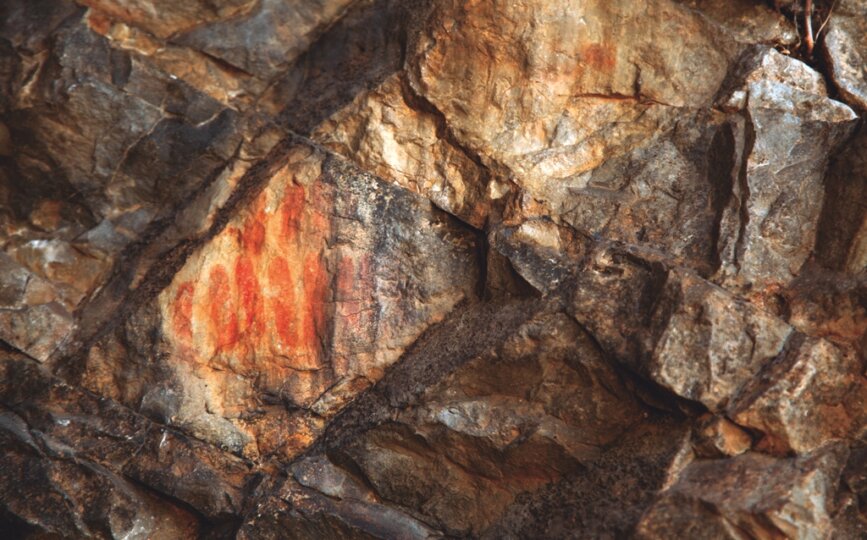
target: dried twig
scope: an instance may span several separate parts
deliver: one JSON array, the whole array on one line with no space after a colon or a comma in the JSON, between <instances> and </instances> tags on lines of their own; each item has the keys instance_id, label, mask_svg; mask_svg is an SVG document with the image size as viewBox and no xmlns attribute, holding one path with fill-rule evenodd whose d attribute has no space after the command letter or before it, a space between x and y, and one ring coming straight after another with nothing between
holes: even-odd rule
<instances>
[{"instance_id":1,"label":"dried twig","mask_svg":"<svg viewBox=\"0 0 867 540\"><path fill-rule=\"evenodd\" d=\"M806 36L805 37L805 43L808 57L812 55L814 46L814 38L812 30L812 0L805 0L805 10L804 15Z\"/></svg>"},{"instance_id":2,"label":"dried twig","mask_svg":"<svg viewBox=\"0 0 867 540\"><path fill-rule=\"evenodd\" d=\"M838 2L838 0L834 0L828 11L828 13L825 19L820 26L816 33L816 38L818 39L824 29L830 20L832 13Z\"/></svg>"}]
</instances>

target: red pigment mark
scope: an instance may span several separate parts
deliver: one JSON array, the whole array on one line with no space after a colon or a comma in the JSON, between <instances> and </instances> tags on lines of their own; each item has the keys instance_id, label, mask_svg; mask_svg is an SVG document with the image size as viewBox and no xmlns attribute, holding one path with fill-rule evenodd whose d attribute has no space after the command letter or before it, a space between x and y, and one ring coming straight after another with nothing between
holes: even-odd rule
<instances>
[{"instance_id":1,"label":"red pigment mark","mask_svg":"<svg viewBox=\"0 0 867 540\"><path fill-rule=\"evenodd\" d=\"M291 273L285 258L279 257L273 260L269 268L269 281L276 295L272 306L276 333L282 346L288 348L294 348L298 342L296 333L293 308L295 307L294 292L294 285Z\"/></svg>"},{"instance_id":2,"label":"red pigment mark","mask_svg":"<svg viewBox=\"0 0 867 540\"><path fill-rule=\"evenodd\" d=\"M356 276L354 261L350 256L339 259L335 289L335 300L338 304L338 309L348 332L353 333L360 331L362 303L359 299L361 291L356 289L363 285ZM363 259L359 264L359 271L363 264Z\"/></svg>"},{"instance_id":3,"label":"red pigment mark","mask_svg":"<svg viewBox=\"0 0 867 540\"><path fill-rule=\"evenodd\" d=\"M365 254L360 257L358 268L358 280L365 284L369 284L372 277L371 268L371 258L370 254Z\"/></svg>"},{"instance_id":4,"label":"red pigment mark","mask_svg":"<svg viewBox=\"0 0 867 540\"><path fill-rule=\"evenodd\" d=\"M264 213L261 209L253 215L249 217L246 221L241 238L243 249L249 254L254 255L258 255L261 251L265 238L265 229L264 225L265 217Z\"/></svg>"},{"instance_id":5,"label":"red pigment mark","mask_svg":"<svg viewBox=\"0 0 867 540\"><path fill-rule=\"evenodd\" d=\"M192 337L192 327L191 323L194 289L194 284L185 281L178 289L173 304L172 321L175 333L186 341L190 341Z\"/></svg>"},{"instance_id":6,"label":"red pigment mark","mask_svg":"<svg viewBox=\"0 0 867 540\"><path fill-rule=\"evenodd\" d=\"M211 271L209 277L209 287L210 317L213 329L217 336L217 349L223 349L237 343L239 335L237 313L231 293L229 277L224 267L217 264Z\"/></svg>"},{"instance_id":7,"label":"red pigment mark","mask_svg":"<svg viewBox=\"0 0 867 540\"><path fill-rule=\"evenodd\" d=\"M282 224L281 232L282 240L291 241L297 236L300 226L301 219L304 206L305 196L304 187L294 183L287 185L283 201L281 207L281 214Z\"/></svg>"},{"instance_id":8,"label":"red pigment mark","mask_svg":"<svg viewBox=\"0 0 867 540\"><path fill-rule=\"evenodd\" d=\"M342 257L338 263L336 283L336 301L349 301L353 299L355 295L354 287L355 279L355 269L352 257Z\"/></svg>"},{"instance_id":9,"label":"red pigment mark","mask_svg":"<svg viewBox=\"0 0 867 540\"><path fill-rule=\"evenodd\" d=\"M326 238L330 229L330 219L326 212L318 211L316 209L326 209L332 207L333 194L329 187L320 181L312 186L311 191L312 206L314 211L310 212L309 224L320 238Z\"/></svg>"},{"instance_id":10,"label":"red pigment mark","mask_svg":"<svg viewBox=\"0 0 867 540\"><path fill-rule=\"evenodd\" d=\"M252 329L257 334L261 334L261 328L264 314L259 299L259 283L252 264L249 258L241 256L236 262L235 269L235 279L236 285L240 299L240 307L243 312L243 317L240 322L240 332L244 333Z\"/></svg>"},{"instance_id":11,"label":"red pigment mark","mask_svg":"<svg viewBox=\"0 0 867 540\"><path fill-rule=\"evenodd\" d=\"M318 337L324 334L326 321L325 312L325 296L327 292L327 274L323 263L318 254L309 254L305 259L303 287L304 286L304 318L300 341L305 346L312 352L317 351L319 342Z\"/></svg>"},{"instance_id":12,"label":"red pigment mark","mask_svg":"<svg viewBox=\"0 0 867 540\"><path fill-rule=\"evenodd\" d=\"M582 61L587 65L592 68L599 71L608 72L613 71L616 60L612 50L600 44L591 44L583 49L581 56Z\"/></svg>"}]
</instances>

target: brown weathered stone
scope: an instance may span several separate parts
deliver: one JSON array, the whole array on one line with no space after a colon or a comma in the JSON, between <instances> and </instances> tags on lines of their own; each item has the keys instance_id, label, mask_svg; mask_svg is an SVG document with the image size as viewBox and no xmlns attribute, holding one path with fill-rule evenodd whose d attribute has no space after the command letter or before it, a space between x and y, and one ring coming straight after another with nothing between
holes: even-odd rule
<instances>
[{"instance_id":1,"label":"brown weathered stone","mask_svg":"<svg viewBox=\"0 0 867 540\"><path fill-rule=\"evenodd\" d=\"M862 126L849 145L842 153L831 160L826 180L827 203L823 209L821 223L816 245L817 255L824 264L834 269L841 270L854 275L863 274L867 266L867 201L867 162L864 157L867 153L867 129Z\"/></svg>"},{"instance_id":2,"label":"brown weathered stone","mask_svg":"<svg viewBox=\"0 0 867 540\"><path fill-rule=\"evenodd\" d=\"M864 376L862 367L851 350L843 350L825 340L807 338L787 351L774 370L763 378L761 390L749 392L731 407L730 416L740 424L760 430L770 438L769 446L782 446L784 450L793 450L798 453L808 453L831 439L850 437L867 424L867 380Z\"/></svg>"},{"instance_id":3,"label":"brown weathered stone","mask_svg":"<svg viewBox=\"0 0 867 540\"><path fill-rule=\"evenodd\" d=\"M867 267L865 134L857 116L866 110L864 0L767 2L756 0L194 0L8 0L0 3L0 514L1 538L859 538L867 532L867 369ZM816 51L811 52L804 22L811 22Z\"/></svg>"},{"instance_id":4,"label":"brown weathered stone","mask_svg":"<svg viewBox=\"0 0 867 540\"><path fill-rule=\"evenodd\" d=\"M435 113L414 108L407 102L406 93L411 92L399 75L393 75L371 93L362 95L351 104L324 122L313 132L312 137L339 153L357 162L361 166L410 190L424 195L440 207L460 217L476 227L482 227L490 210L484 168L475 163L466 152L449 141Z\"/></svg>"},{"instance_id":5,"label":"brown weathered stone","mask_svg":"<svg viewBox=\"0 0 867 540\"><path fill-rule=\"evenodd\" d=\"M719 255L721 264L716 280L731 289L771 293L790 283L809 256L815 242L823 194L822 180L830 152L851 133L856 115L850 108L829 98L821 75L805 64L772 50L745 55L734 78L739 82L721 101L722 107L741 111L733 121L734 139L743 147L734 158L731 198L720 219Z\"/></svg>"},{"instance_id":6,"label":"brown weathered stone","mask_svg":"<svg viewBox=\"0 0 867 540\"><path fill-rule=\"evenodd\" d=\"M247 467L239 459L152 422L109 400L99 399L51 377L31 360L4 353L0 363L0 403L3 409L4 450L14 452L4 464L2 498L5 508L35 530L70 535L121 537L126 534L164 534L168 537L198 528L197 519L172 501L180 501L211 519L229 519L240 510L240 494L249 477ZM33 496L19 499L22 478ZM75 501L70 507L61 501L68 497ZM150 488L144 491L130 480Z\"/></svg>"},{"instance_id":7,"label":"brown weathered stone","mask_svg":"<svg viewBox=\"0 0 867 540\"><path fill-rule=\"evenodd\" d=\"M157 305L136 315L130 327L151 325L160 337L157 342L126 335L105 341L92 351L83 384L101 393L111 392L116 383L111 364L130 352L117 342L138 343L137 354L145 357L156 349L165 362L142 367L136 380L117 397L132 405L152 401L171 421L203 439L255 457L261 451L290 458L310 444L323 425L359 392L381 377L383 371L431 324L439 321L456 303L474 296L478 280L474 235L426 201L394 188L304 144L288 148L280 157L281 166L267 182L263 190L213 238L189 258L157 300ZM249 413L249 400L289 404L288 415L273 406ZM295 427L292 438L270 433L286 421ZM210 298L220 298L220 304L209 305Z\"/></svg>"},{"instance_id":8,"label":"brown weathered stone","mask_svg":"<svg viewBox=\"0 0 867 540\"><path fill-rule=\"evenodd\" d=\"M834 9L833 16L829 18L827 32L822 43L823 51L829 65L829 74L844 99L853 106L867 111L867 72L864 59L867 55L867 26L864 19L867 14L867 4L862 0L842 0Z\"/></svg>"},{"instance_id":9,"label":"brown weathered stone","mask_svg":"<svg viewBox=\"0 0 867 540\"><path fill-rule=\"evenodd\" d=\"M666 538L679 537L702 538L821 538L830 536L833 507L832 495L846 454L845 450L838 447L823 450L813 455L799 458L776 459L753 452L729 459L696 461L685 468L677 482L665 492L643 517L636 531L637 538Z\"/></svg>"}]
</instances>

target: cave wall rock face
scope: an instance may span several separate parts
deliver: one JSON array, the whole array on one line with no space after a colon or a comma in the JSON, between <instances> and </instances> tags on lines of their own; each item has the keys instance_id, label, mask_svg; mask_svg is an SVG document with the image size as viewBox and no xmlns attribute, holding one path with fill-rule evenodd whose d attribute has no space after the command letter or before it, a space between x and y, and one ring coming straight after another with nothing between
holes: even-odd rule
<instances>
[{"instance_id":1,"label":"cave wall rock face","mask_svg":"<svg viewBox=\"0 0 867 540\"><path fill-rule=\"evenodd\" d=\"M748 0L5 0L0 12L0 538L768 538L867 538L867 127L867 1L814 2L815 50L804 48L804 3Z\"/></svg>"}]
</instances>

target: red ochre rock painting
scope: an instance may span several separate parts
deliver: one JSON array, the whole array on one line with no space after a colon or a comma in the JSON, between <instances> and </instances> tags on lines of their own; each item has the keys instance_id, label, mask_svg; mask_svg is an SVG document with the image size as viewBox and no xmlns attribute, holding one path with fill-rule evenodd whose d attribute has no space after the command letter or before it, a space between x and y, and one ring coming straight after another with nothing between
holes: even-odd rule
<instances>
[{"instance_id":1,"label":"red ochre rock painting","mask_svg":"<svg viewBox=\"0 0 867 540\"><path fill-rule=\"evenodd\" d=\"M327 367L322 348L328 338L329 310L332 305L326 246L331 228L328 213L331 198L330 187L320 182L301 184L294 175L283 169L253 203L204 248L190 259L163 296L166 323L164 329L169 341L181 356L201 367L231 370L245 377L257 377L265 386L282 387L288 378ZM339 289L358 294L355 273L338 271ZM354 268L350 257L336 261L337 268Z\"/></svg>"}]
</instances>

